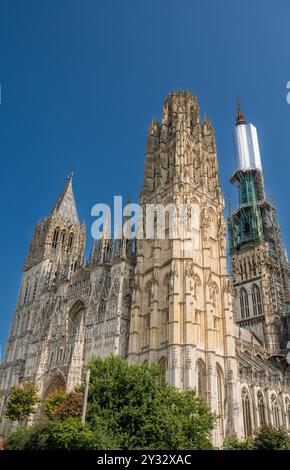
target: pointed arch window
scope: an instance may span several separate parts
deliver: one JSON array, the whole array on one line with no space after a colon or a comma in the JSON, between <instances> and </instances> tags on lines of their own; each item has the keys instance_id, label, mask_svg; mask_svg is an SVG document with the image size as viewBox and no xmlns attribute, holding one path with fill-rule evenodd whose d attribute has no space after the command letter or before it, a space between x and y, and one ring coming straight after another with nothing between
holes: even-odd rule
<instances>
[{"instance_id":1,"label":"pointed arch window","mask_svg":"<svg viewBox=\"0 0 290 470\"><path fill-rule=\"evenodd\" d=\"M272 419L272 423L274 427L279 428L280 426L280 409L277 397L276 395L272 394L271 399L271 403Z\"/></svg>"},{"instance_id":2,"label":"pointed arch window","mask_svg":"<svg viewBox=\"0 0 290 470\"><path fill-rule=\"evenodd\" d=\"M158 364L159 364L161 373L162 381L165 382L166 378L167 361L166 357L163 356L159 361Z\"/></svg>"},{"instance_id":3,"label":"pointed arch window","mask_svg":"<svg viewBox=\"0 0 290 470\"><path fill-rule=\"evenodd\" d=\"M59 227L56 227L53 234L52 244L52 248L55 249L57 248L58 243L59 239L59 235L60 231Z\"/></svg>"},{"instance_id":4,"label":"pointed arch window","mask_svg":"<svg viewBox=\"0 0 290 470\"><path fill-rule=\"evenodd\" d=\"M32 300L35 300L37 289L38 284L38 280L36 278L35 281L33 291ZM36 273L36 276L38 276L38 273Z\"/></svg>"},{"instance_id":5,"label":"pointed arch window","mask_svg":"<svg viewBox=\"0 0 290 470\"><path fill-rule=\"evenodd\" d=\"M66 232L64 229L61 233L61 244L62 248L64 247L65 243Z\"/></svg>"},{"instance_id":6,"label":"pointed arch window","mask_svg":"<svg viewBox=\"0 0 290 470\"><path fill-rule=\"evenodd\" d=\"M266 425L266 418L265 405L265 401L263 395L264 394L260 391L258 391L257 395L258 411L259 419L259 423L260 427L262 427Z\"/></svg>"},{"instance_id":7,"label":"pointed arch window","mask_svg":"<svg viewBox=\"0 0 290 470\"><path fill-rule=\"evenodd\" d=\"M261 292L259 287L255 284L253 286L252 293L253 311L253 312L255 316L259 316L263 314L262 309Z\"/></svg>"},{"instance_id":8,"label":"pointed arch window","mask_svg":"<svg viewBox=\"0 0 290 470\"><path fill-rule=\"evenodd\" d=\"M68 250L70 251L72 249L74 241L74 234L72 233L69 234L68 245Z\"/></svg>"},{"instance_id":9,"label":"pointed arch window","mask_svg":"<svg viewBox=\"0 0 290 470\"><path fill-rule=\"evenodd\" d=\"M80 327L84 312L85 307L83 302L79 300L74 303L74 304L70 310L68 317L68 338L70 338L70 341L73 337L78 338L81 332L81 331Z\"/></svg>"},{"instance_id":10,"label":"pointed arch window","mask_svg":"<svg viewBox=\"0 0 290 470\"><path fill-rule=\"evenodd\" d=\"M243 414L244 434L246 438L252 434L252 430L251 409L251 403L249 394L248 390L244 387L242 390L242 406Z\"/></svg>"},{"instance_id":11,"label":"pointed arch window","mask_svg":"<svg viewBox=\"0 0 290 470\"><path fill-rule=\"evenodd\" d=\"M248 293L247 293L246 289L242 288L240 292L240 305L241 317L242 319L246 318L250 316L249 309Z\"/></svg>"}]
</instances>

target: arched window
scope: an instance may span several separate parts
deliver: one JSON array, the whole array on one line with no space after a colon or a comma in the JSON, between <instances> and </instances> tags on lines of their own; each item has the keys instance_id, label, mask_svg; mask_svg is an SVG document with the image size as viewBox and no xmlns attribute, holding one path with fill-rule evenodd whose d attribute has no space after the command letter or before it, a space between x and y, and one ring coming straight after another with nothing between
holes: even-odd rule
<instances>
[{"instance_id":1,"label":"arched window","mask_svg":"<svg viewBox=\"0 0 290 470\"><path fill-rule=\"evenodd\" d=\"M32 300L35 300L37 289L38 281L36 278L35 281L33 291ZM38 273L35 275L38 276Z\"/></svg>"},{"instance_id":2,"label":"arched window","mask_svg":"<svg viewBox=\"0 0 290 470\"><path fill-rule=\"evenodd\" d=\"M66 384L65 379L63 375L59 373L55 373L51 378L48 383L47 387L44 394L44 400L50 395L55 392L58 391L65 391L66 389Z\"/></svg>"},{"instance_id":3,"label":"arched window","mask_svg":"<svg viewBox=\"0 0 290 470\"><path fill-rule=\"evenodd\" d=\"M272 423L274 427L279 428L280 426L280 409L277 397L275 394L272 394L271 397L271 403L272 419Z\"/></svg>"},{"instance_id":4,"label":"arched window","mask_svg":"<svg viewBox=\"0 0 290 470\"><path fill-rule=\"evenodd\" d=\"M69 234L68 245L68 250L71 250L73 246L74 238L74 234L72 233Z\"/></svg>"},{"instance_id":5,"label":"arched window","mask_svg":"<svg viewBox=\"0 0 290 470\"><path fill-rule=\"evenodd\" d=\"M60 230L58 226L57 228L55 228L53 235L52 244L52 248L55 249L57 248L59 238L59 234Z\"/></svg>"},{"instance_id":6,"label":"arched window","mask_svg":"<svg viewBox=\"0 0 290 470\"><path fill-rule=\"evenodd\" d=\"M73 348L76 344L75 340L79 340L81 333L81 329L82 321L84 317L85 306L82 300L77 300L73 305L70 310L68 316L67 331L68 339L68 343L69 345L70 341L73 346Z\"/></svg>"},{"instance_id":7,"label":"arched window","mask_svg":"<svg viewBox=\"0 0 290 470\"><path fill-rule=\"evenodd\" d=\"M61 234L61 244L62 248L63 248L65 244L65 240L66 232L64 229Z\"/></svg>"},{"instance_id":8,"label":"arched window","mask_svg":"<svg viewBox=\"0 0 290 470\"><path fill-rule=\"evenodd\" d=\"M198 395L204 399L205 402L206 400L206 376L205 365L202 360L198 360L197 365L197 389Z\"/></svg>"},{"instance_id":9,"label":"arched window","mask_svg":"<svg viewBox=\"0 0 290 470\"><path fill-rule=\"evenodd\" d=\"M242 407L243 413L244 433L245 437L251 436L252 432L252 428L251 411L251 403L249 394L248 390L244 387L242 390Z\"/></svg>"},{"instance_id":10,"label":"arched window","mask_svg":"<svg viewBox=\"0 0 290 470\"><path fill-rule=\"evenodd\" d=\"M218 365L216 369L217 387L217 412L219 416L219 427L221 436L223 437L224 433L223 424L223 416L224 412L223 408L224 390L223 379L223 375L221 370Z\"/></svg>"},{"instance_id":11,"label":"arched window","mask_svg":"<svg viewBox=\"0 0 290 470\"><path fill-rule=\"evenodd\" d=\"M160 367L163 381L165 382L166 378L167 361L166 357L163 356L158 362L158 363Z\"/></svg>"},{"instance_id":12,"label":"arched window","mask_svg":"<svg viewBox=\"0 0 290 470\"><path fill-rule=\"evenodd\" d=\"M263 395L261 391L258 391L257 396L258 411L259 419L259 423L260 427L262 427L266 425L266 420L265 407L265 403Z\"/></svg>"},{"instance_id":13,"label":"arched window","mask_svg":"<svg viewBox=\"0 0 290 470\"><path fill-rule=\"evenodd\" d=\"M263 315L262 314L262 310L261 293L260 289L255 283L253 286L252 293L253 311L255 316Z\"/></svg>"},{"instance_id":14,"label":"arched window","mask_svg":"<svg viewBox=\"0 0 290 470\"><path fill-rule=\"evenodd\" d=\"M241 317L242 319L246 318L250 316L249 311L248 293L247 293L246 289L242 288L240 291L240 303Z\"/></svg>"}]
</instances>

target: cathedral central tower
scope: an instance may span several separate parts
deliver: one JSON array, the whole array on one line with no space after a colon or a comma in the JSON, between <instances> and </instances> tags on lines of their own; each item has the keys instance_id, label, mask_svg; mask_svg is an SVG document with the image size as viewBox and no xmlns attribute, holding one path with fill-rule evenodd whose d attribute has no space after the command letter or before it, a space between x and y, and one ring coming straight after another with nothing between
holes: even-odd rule
<instances>
[{"instance_id":1,"label":"cathedral central tower","mask_svg":"<svg viewBox=\"0 0 290 470\"><path fill-rule=\"evenodd\" d=\"M174 238L170 238L170 216L165 212L165 238L160 240L155 229L154 239L138 240L136 275L132 309L129 349L129 361L156 362L163 364L168 382L181 389L196 388L217 414L229 416L225 427L232 427L233 412L229 409L224 410L224 403L233 403L229 398L233 390L236 370L230 290L226 266L226 224L224 216L224 200L219 184L214 132L210 121L206 119L200 124L198 100L188 92L172 92L165 100L161 124L153 120L148 132L144 178L144 182L139 200L146 215L146 204L156 204L165 207L172 203L178 212L182 205L192 208L186 222L190 227L192 236L190 240L181 229ZM224 435L224 425L221 419L217 440Z\"/></svg>"}]
</instances>

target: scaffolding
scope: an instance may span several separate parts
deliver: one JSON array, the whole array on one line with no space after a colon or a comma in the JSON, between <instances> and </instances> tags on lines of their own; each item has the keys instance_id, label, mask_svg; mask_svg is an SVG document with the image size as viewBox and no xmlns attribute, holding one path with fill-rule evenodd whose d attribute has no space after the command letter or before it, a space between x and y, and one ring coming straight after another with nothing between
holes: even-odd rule
<instances>
[{"instance_id":1,"label":"scaffolding","mask_svg":"<svg viewBox=\"0 0 290 470\"><path fill-rule=\"evenodd\" d=\"M259 243L263 240L263 226L260 206L262 202L261 198L264 194L263 187L257 185L257 177L256 172L246 171L238 171L234 176L234 181L239 189L239 208L233 213L230 208L229 223L228 222L229 231L230 251L234 250L239 246L248 242Z\"/></svg>"}]
</instances>

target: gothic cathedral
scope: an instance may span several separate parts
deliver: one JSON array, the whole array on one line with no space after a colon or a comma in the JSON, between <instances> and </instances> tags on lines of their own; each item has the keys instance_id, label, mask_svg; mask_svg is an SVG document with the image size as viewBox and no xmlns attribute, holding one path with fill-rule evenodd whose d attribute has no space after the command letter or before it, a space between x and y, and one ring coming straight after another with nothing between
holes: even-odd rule
<instances>
[{"instance_id":1,"label":"gothic cathedral","mask_svg":"<svg viewBox=\"0 0 290 470\"><path fill-rule=\"evenodd\" d=\"M102 237L93 244L88 261L84 259L86 227L79 222L70 176L62 193L49 215L36 226L28 255L23 267L23 276L4 361L0 369L0 412L2 432L9 426L5 416L5 406L11 386L29 380L38 385L40 396L45 397L58 388L70 390L81 382L83 366L94 356L119 355L131 362L158 362L164 369L167 381L180 389L194 388L220 417L213 436L214 443L219 447L228 433L236 432L240 437L250 435L256 428L266 423L290 429L290 386L289 367L286 360L290 321L289 266L275 214L275 208L266 197L256 129L252 124L247 124L239 106L235 131L237 166L231 182L237 186L239 193L239 208L230 214L228 222L231 266L231 279L227 272L226 233L227 225L224 215L224 200L219 181L214 130L209 120L200 121L197 98L187 91L172 92L164 102L161 124L153 120L148 132L143 186L140 195L140 205L144 210L142 224L146 225L146 206L150 204L165 207L175 206L178 212L184 205L195 208L187 217L191 237L186 230L178 230L175 237L170 237L170 211L165 212L165 237L159 237L155 225L153 238L112 240Z\"/></svg>"}]
</instances>

